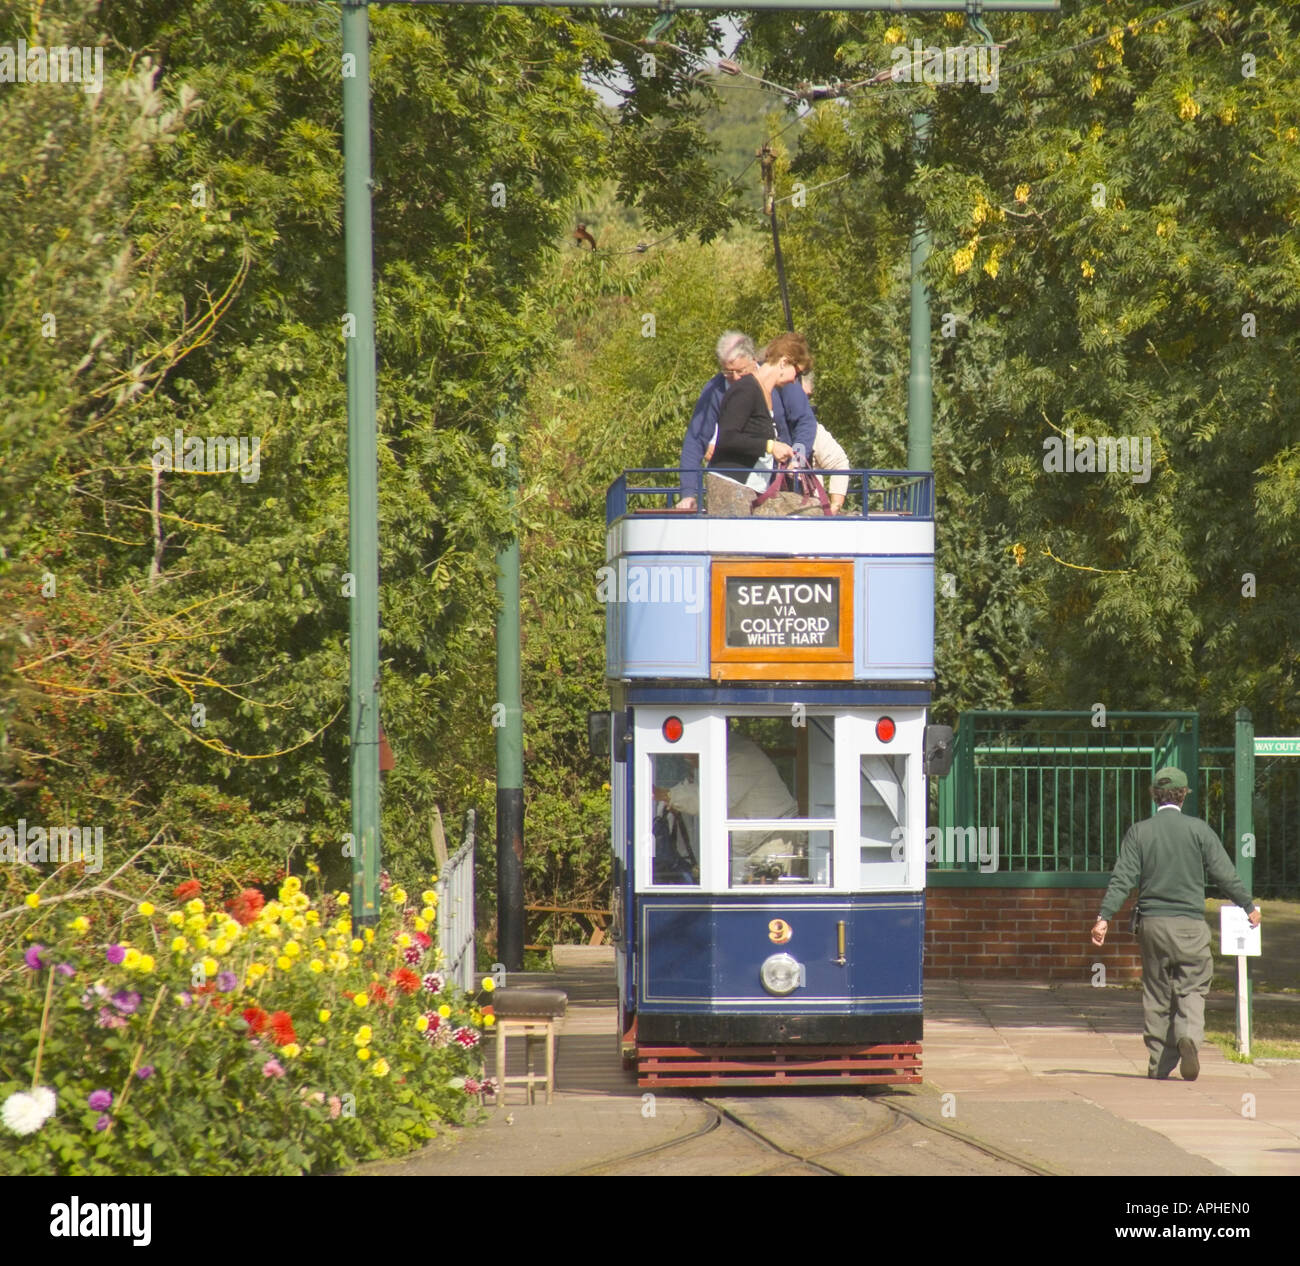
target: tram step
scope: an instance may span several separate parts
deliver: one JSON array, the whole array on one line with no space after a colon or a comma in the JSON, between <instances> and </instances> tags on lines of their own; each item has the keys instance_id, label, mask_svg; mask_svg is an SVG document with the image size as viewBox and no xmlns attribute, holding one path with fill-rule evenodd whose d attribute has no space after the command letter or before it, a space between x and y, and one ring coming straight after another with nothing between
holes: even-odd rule
<instances>
[{"instance_id":1,"label":"tram step","mask_svg":"<svg viewBox=\"0 0 1300 1266\"><path fill-rule=\"evenodd\" d=\"M685 1088L725 1085L736 1086L790 1085L911 1084L921 1083L921 1043L912 1043L861 1048L827 1047L754 1047L697 1048L682 1046L638 1046L637 1051L638 1084L642 1086L679 1086Z\"/></svg>"}]
</instances>

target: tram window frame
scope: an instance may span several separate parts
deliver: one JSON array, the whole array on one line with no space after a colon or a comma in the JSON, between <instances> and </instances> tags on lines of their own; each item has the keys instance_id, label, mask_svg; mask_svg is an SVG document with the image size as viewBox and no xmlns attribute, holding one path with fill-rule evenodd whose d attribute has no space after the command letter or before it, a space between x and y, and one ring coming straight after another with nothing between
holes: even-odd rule
<instances>
[{"instance_id":1,"label":"tram window frame","mask_svg":"<svg viewBox=\"0 0 1300 1266\"><path fill-rule=\"evenodd\" d=\"M706 822L713 809L714 783L707 756L712 744L712 716L691 708L673 707L640 707L635 710L633 738L635 778L632 794L633 836L635 843L635 890L656 895L693 894L710 891L712 878L710 850L702 843L708 830L699 824ZM691 883L654 881L655 842L654 825L657 804L654 794L655 757L696 758L699 812L694 818L695 830L691 843L698 867L698 877ZM682 736L672 743L663 735L663 724L671 715L682 722Z\"/></svg>"},{"instance_id":2,"label":"tram window frame","mask_svg":"<svg viewBox=\"0 0 1300 1266\"><path fill-rule=\"evenodd\" d=\"M887 713L896 722L892 738L883 741L875 732L875 723L882 713L856 712L841 718L845 758L837 767L843 807L849 819L841 857L852 872L845 872L848 887L858 892L924 891L925 882L924 830L927 814L927 785L923 774L924 708L888 708ZM903 795L901 836L897 842L877 841L865 844L861 833L863 809L862 784L864 758L889 758L901 772L897 780ZM862 860L864 849L872 849L878 856L866 862Z\"/></svg>"},{"instance_id":3,"label":"tram window frame","mask_svg":"<svg viewBox=\"0 0 1300 1266\"><path fill-rule=\"evenodd\" d=\"M770 709L732 709L719 718L722 729L722 777L726 787L726 815L723 821L726 891L751 891L755 888L775 887L787 891L826 891L835 889L840 866L836 850L842 826L836 815L837 785L835 710L774 711ZM731 806L733 734L738 734L772 766L795 812L772 817L734 816ZM828 740L830 749L830 816L810 816L814 764L809 726ZM744 723L776 722L768 731L791 730L789 747L777 747L759 741L760 727ZM779 797L772 802L772 782L759 779L752 788L769 799L765 807L780 808ZM765 835L749 852L737 853L736 836ZM792 756L789 779L782 773L781 764ZM792 851L761 853L770 844ZM818 836L828 837L821 848L814 845ZM754 780L755 770L751 763L747 777ZM826 783L820 802L825 803Z\"/></svg>"},{"instance_id":4,"label":"tram window frame","mask_svg":"<svg viewBox=\"0 0 1300 1266\"><path fill-rule=\"evenodd\" d=\"M652 831L649 862L651 887L699 890L703 871L700 823L704 806L702 795L701 753L695 752L649 752L651 793ZM674 782L660 779L659 761L685 762L688 771L693 767L694 777L686 777ZM666 799L669 792L691 785L695 787L695 812L691 813L688 805L674 806ZM660 800L661 789L665 798Z\"/></svg>"},{"instance_id":5,"label":"tram window frame","mask_svg":"<svg viewBox=\"0 0 1300 1266\"><path fill-rule=\"evenodd\" d=\"M632 800L636 892L658 896L724 894L766 897L924 889L924 831L926 795L921 756L925 716L921 708L890 708L898 729L887 744L874 734L880 712L833 705L808 706L799 717L802 724L819 726L832 740L834 814L830 817L731 818L727 806L727 720L732 717L768 717L792 724L792 714L769 704L715 711L697 706L649 706L636 708ZM695 755L699 757L700 811L694 844L699 864L698 884L653 883L653 790L651 757L660 754ZM732 883L730 860L732 831L830 831L828 882ZM864 754L904 757L902 778L908 807L903 858L873 874L861 865L861 765ZM661 734L664 721L672 715L683 721L683 736L672 744ZM810 806L811 786L797 786L793 793L799 806ZM805 767L802 780L811 784Z\"/></svg>"}]
</instances>

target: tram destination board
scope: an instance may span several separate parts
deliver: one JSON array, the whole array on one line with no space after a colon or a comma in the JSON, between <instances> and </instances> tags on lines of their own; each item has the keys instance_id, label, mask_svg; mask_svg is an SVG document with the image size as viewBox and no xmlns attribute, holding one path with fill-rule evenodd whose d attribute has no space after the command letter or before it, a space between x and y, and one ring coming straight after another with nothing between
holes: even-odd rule
<instances>
[{"instance_id":1,"label":"tram destination board","mask_svg":"<svg viewBox=\"0 0 1300 1266\"><path fill-rule=\"evenodd\" d=\"M777 576L758 578L733 576L726 579L726 646L731 647L758 647L780 649L799 647L839 647L840 578L834 576L807 577Z\"/></svg>"},{"instance_id":2,"label":"tram destination board","mask_svg":"<svg viewBox=\"0 0 1300 1266\"><path fill-rule=\"evenodd\" d=\"M712 613L711 648L715 678L795 679L849 679L853 676L854 642L854 566L850 561L801 559L776 562L717 560L712 567Z\"/></svg>"}]
</instances>

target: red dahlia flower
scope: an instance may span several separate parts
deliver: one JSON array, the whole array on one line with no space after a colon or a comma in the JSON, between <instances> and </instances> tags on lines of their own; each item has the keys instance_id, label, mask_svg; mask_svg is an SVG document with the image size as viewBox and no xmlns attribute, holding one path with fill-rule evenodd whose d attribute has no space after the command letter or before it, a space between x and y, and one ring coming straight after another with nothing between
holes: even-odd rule
<instances>
[{"instance_id":1,"label":"red dahlia flower","mask_svg":"<svg viewBox=\"0 0 1300 1266\"><path fill-rule=\"evenodd\" d=\"M262 910L265 900L263 894L256 889L246 888L225 904L234 919L243 926L248 926L254 922Z\"/></svg>"},{"instance_id":2,"label":"red dahlia flower","mask_svg":"<svg viewBox=\"0 0 1300 1266\"><path fill-rule=\"evenodd\" d=\"M420 986L420 977L408 967L403 967L396 970L392 975L392 979L397 988L408 995L414 993Z\"/></svg>"},{"instance_id":3,"label":"red dahlia flower","mask_svg":"<svg viewBox=\"0 0 1300 1266\"><path fill-rule=\"evenodd\" d=\"M201 883L195 879L190 879L179 884L174 890L173 896L178 900L187 900L193 897L199 893L201 889Z\"/></svg>"},{"instance_id":4,"label":"red dahlia flower","mask_svg":"<svg viewBox=\"0 0 1300 1266\"><path fill-rule=\"evenodd\" d=\"M272 1013L269 1018L274 1041L277 1046L284 1046L297 1041L290 1014L281 1010Z\"/></svg>"},{"instance_id":5,"label":"red dahlia flower","mask_svg":"<svg viewBox=\"0 0 1300 1266\"><path fill-rule=\"evenodd\" d=\"M242 1011L243 1018L248 1023L251 1033L260 1034L266 1026L268 1019L267 1013L258 1007L252 1007Z\"/></svg>"},{"instance_id":6,"label":"red dahlia flower","mask_svg":"<svg viewBox=\"0 0 1300 1266\"><path fill-rule=\"evenodd\" d=\"M418 931L414 933L414 938L416 942L421 948L426 950L430 948L432 944L432 939L426 933Z\"/></svg>"}]
</instances>

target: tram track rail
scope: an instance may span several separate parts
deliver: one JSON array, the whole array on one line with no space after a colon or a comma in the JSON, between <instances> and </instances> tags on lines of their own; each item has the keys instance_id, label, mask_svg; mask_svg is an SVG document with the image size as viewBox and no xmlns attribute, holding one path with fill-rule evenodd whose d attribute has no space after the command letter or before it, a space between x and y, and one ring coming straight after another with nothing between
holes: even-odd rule
<instances>
[{"instance_id":1,"label":"tram track rail","mask_svg":"<svg viewBox=\"0 0 1300 1266\"><path fill-rule=\"evenodd\" d=\"M1056 1172L943 1124L934 1123L910 1108L880 1097L870 1096L870 1102L886 1109L890 1116L879 1126L826 1146L800 1149L787 1146L743 1118L726 1104L699 1092L686 1092L706 1109L709 1118L699 1127L684 1135L650 1147L633 1151L572 1172L576 1176L613 1176L630 1166L681 1151L719 1131L732 1130L773 1155L772 1165L748 1172L754 1177L798 1166L816 1176L854 1176L855 1172L835 1165L835 1154L870 1149L915 1126L1027 1176L1054 1176Z\"/></svg>"}]
</instances>

